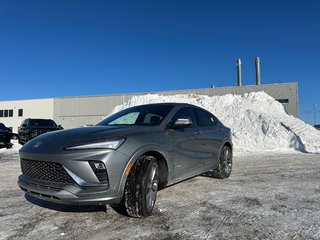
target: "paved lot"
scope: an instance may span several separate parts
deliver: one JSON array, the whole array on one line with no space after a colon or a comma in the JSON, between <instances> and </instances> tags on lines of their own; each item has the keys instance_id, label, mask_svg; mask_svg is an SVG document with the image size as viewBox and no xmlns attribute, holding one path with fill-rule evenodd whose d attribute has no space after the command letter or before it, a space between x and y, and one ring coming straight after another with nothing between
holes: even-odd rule
<instances>
[{"instance_id":1,"label":"paved lot","mask_svg":"<svg viewBox=\"0 0 320 240\"><path fill-rule=\"evenodd\" d=\"M87 207L67 206L48 203L31 198L26 198L23 192L19 190L16 181L20 170L18 157L16 153L5 155L0 153L1 164L0 177L0 239L320 239L320 155L303 154L259 155L241 156L235 157L233 174L229 179L220 180L203 177L197 177L176 185L167 188L159 192L154 214L146 219L137 219L125 217L115 212L108 206Z\"/></svg>"}]
</instances>

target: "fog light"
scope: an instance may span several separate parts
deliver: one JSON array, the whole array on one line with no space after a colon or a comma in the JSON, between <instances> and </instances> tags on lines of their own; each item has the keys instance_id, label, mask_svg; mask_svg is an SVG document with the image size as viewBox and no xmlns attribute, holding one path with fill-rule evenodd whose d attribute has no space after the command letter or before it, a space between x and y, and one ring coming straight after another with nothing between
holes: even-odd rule
<instances>
[{"instance_id":1,"label":"fog light","mask_svg":"<svg viewBox=\"0 0 320 240\"><path fill-rule=\"evenodd\" d=\"M99 170L105 170L106 169L104 164L102 163L94 163L95 168Z\"/></svg>"}]
</instances>

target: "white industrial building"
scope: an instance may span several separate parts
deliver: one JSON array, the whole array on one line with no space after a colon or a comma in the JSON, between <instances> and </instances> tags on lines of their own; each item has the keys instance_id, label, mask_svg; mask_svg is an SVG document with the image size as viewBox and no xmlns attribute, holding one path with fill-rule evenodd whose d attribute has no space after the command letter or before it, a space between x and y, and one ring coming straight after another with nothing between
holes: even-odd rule
<instances>
[{"instance_id":1,"label":"white industrial building","mask_svg":"<svg viewBox=\"0 0 320 240\"><path fill-rule=\"evenodd\" d=\"M0 101L0 122L11 128L16 133L22 121L27 118L40 118L53 119L56 123L61 125L65 128L72 128L81 126L94 124L105 118L112 110L115 106L127 102L132 96L149 94L151 93L138 93L136 94L102 95L98 96L67 97L59 98L40 99L30 100L4 101ZM283 104L288 114L298 117L298 83L283 83L281 84L269 84L213 88L157 92L152 92L164 95L187 94L196 94L214 96L214 95L237 94L241 95L245 93L263 91L265 92Z\"/></svg>"}]
</instances>

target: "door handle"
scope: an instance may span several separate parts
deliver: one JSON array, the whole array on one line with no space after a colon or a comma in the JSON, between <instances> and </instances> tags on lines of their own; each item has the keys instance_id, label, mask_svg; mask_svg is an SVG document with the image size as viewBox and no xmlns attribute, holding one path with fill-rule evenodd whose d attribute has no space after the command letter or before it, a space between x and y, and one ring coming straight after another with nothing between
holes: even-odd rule
<instances>
[{"instance_id":1,"label":"door handle","mask_svg":"<svg viewBox=\"0 0 320 240\"><path fill-rule=\"evenodd\" d=\"M195 133L195 134L199 135L200 134L200 130L196 130Z\"/></svg>"}]
</instances>

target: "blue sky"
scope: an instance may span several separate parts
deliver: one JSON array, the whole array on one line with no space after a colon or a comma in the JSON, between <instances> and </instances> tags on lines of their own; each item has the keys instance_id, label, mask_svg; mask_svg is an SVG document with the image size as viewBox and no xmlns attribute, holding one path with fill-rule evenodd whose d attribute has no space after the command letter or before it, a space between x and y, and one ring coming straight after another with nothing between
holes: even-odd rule
<instances>
[{"instance_id":1,"label":"blue sky","mask_svg":"<svg viewBox=\"0 0 320 240\"><path fill-rule=\"evenodd\" d=\"M217 87L231 86L236 84L236 59L241 57L243 70L243 84L255 84L254 58L259 55L261 62L261 75L262 83L299 82L299 103L300 117L309 123L313 123L313 104L317 104L317 110L320 111L320 15L320 2L315 0L301 1L272 0L236 1L227 0L213 1L198 0L128 1L91 1L50 0L30 1L0 0L0 77L1 85L0 100L9 100L120 93L143 92L182 89L205 88L213 84ZM316 116L320 123L320 112Z\"/></svg>"}]
</instances>

